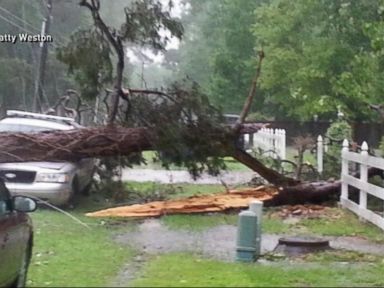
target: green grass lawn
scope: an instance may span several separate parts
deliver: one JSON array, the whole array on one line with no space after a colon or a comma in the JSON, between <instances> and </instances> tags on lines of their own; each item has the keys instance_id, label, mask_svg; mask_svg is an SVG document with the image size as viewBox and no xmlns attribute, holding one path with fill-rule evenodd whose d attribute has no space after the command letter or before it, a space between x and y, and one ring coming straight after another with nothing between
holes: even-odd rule
<instances>
[{"instance_id":1,"label":"green grass lawn","mask_svg":"<svg viewBox=\"0 0 384 288\"><path fill-rule=\"evenodd\" d=\"M154 257L150 262L146 264L140 276L133 282L133 286L138 287L257 287L279 287L283 286L296 287L325 286L329 287L342 286L354 287L373 286L384 286L384 280L382 276L384 267L384 263L380 262L376 263L367 263L363 262L359 263L337 262L330 262L324 263L324 258L321 262L300 262L294 263L286 261L281 261L268 264L253 264L227 263L206 259L189 254L169 254Z\"/></svg>"},{"instance_id":2,"label":"green grass lawn","mask_svg":"<svg viewBox=\"0 0 384 288\"><path fill-rule=\"evenodd\" d=\"M378 243L384 243L384 232L372 224L359 221L358 217L349 211L337 208L328 207L324 210L324 214L316 218L297 218L297 220L292 222L281 219L276 212L276 208L270 208L264 209L262 229L263 233L276 234L305 235L340 236L359 236ZM170 229L177 229L199 231L223 224L236 225L238 218L237 213L211 213L213 214L191 215L170 215L162 217L161 219Z\"/></svg>"},{"instance_id":3,"label":"green grass lawn","mask_svg":"<svg viewBox=\"0 0 384 288\"><path fill-rule=\"evenodd\" d=\"M382 274L384 263L381 257L344 251L331 251L323 253L309 255L293 261L288 259L264 258L276 260L265 264L251 264L229 263L211 260L200 256L183 253L177 254L164 254L147 258L136 278L130 285L143 286L256 286L384 286ZM113 241L113 236L121 232L134 231L141 221L122 219L94 219L83 216L84 212L97 210L108 204L91 198L85 198L80 200L80 206L70 213L89 225L90 229L85 228L64 215L54 211L41 209L31 214L35 228L35 245L28 278L28 286L35 287L95 286L103 287L112 285L121 268L138 252L126 246L120 246ZM316 218L300 218L294 221L282 220L279 215L279 208L265 208L263 219L263 233L299 235L354 236L364 237L372 241L384 243L384 232L370 224L360 222L354 214L341 209L328 207ZM171 215L162 217L161 221L171 229L176 230L200 231L219 225L237 225L237 212L230 213L215 213L200 215ZM208 194L225 191L222 185L204 185L182 184L172 188L176 192L169 197L177 198L200 194ZM169 189L169 185L161 185L150 183L131 183L126 184L140 191L149 191L153 189Z\"/></svg>"},{"instance_id":4,"label":"green grass lawn","mask_svg":"<svg viewBox=\"0 0 384 288\"><path fill-rule=\"evenodd\" d=\"M55 211L41 209L31 214L33 220L35 233L33 255L31 262L28 278L28 286L35 287L71 287L94 286L104 287L109 285L125 262L127 262L132 254L132 251L126 247L119 246L111 240L111 236L115 231L108 226L100 225L101 220L86 218L78 213L73 213L81 220L89 224L90 230L84 227L62 214Z\"/></svg>"}]
</instances>

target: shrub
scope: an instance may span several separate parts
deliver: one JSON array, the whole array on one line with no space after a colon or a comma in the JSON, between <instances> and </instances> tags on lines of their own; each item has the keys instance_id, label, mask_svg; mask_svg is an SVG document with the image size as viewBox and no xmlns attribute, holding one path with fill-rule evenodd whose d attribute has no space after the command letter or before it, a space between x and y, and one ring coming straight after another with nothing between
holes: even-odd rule
<instances>
[{"instance_id":1,"label":"shrub","mask_svg":"<svg viewBox=\"0 0 384 288\"><path fill-rule=\"evenodd\" d=\"M328 144L328 151L324 155L324 165L323 178L339 178L341 170L341 155L342 143L344 139L351 141L352 139L352 129L350 125L344 120L338 120L330 125L326 133L326 140Z\"/></svg>"}]
</instances>

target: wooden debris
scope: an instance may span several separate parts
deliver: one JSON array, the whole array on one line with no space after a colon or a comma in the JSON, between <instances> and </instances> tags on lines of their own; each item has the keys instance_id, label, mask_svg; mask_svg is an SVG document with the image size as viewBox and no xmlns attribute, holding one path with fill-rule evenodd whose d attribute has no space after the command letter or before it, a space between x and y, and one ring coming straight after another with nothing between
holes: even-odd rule
<instances>
[{"instance_id":1,"label":"wooden debris","mask_svg":"<svg viewBox=\"0 0 384 288\"><path fill-rule=\"evenodd\" d=\"M181 199L165 201L157 201L144 204L138 204L108 209L85 214L86 216L95 217L154 217L169 214L182 214L199 213L216 212L247 207L252 200L258 200L263 201L272 199L278 192L276 188L261 186L260 187L235 190L231 190L226 193L200 196L193 196L185 199Z\"/></svg>"},{"instance_id":2,"label":"wooden debris","mask_svg":"<svg viewBox=\"0 0 384 288\"><path fill-rule=\"evenodd\" d=\"M302 205L284 206L278 213L281 218L285 218L294 216L309 217L311 217L310 218L319 216L325 212L323 211L326 207L319 205L305 204L307 205Z\"/></svg>"}]
</instances>

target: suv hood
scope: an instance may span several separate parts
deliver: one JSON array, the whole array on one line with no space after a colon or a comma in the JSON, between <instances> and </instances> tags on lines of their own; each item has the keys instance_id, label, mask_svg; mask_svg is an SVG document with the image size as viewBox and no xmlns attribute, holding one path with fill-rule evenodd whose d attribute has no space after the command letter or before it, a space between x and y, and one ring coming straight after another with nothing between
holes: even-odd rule
<instances>
[{"instance_id":1,"label":"suv hood","mask_svg":"<svg viewBox=\"0 0 384 288\"><path fill-rule=\"evenodd\" d=\"M36 167L48 169L60 170L70 163L66 162L21 162L19 163L1 163L0 165L0 169L15 169L36 168Z\"/></svg>"}]
</instances>

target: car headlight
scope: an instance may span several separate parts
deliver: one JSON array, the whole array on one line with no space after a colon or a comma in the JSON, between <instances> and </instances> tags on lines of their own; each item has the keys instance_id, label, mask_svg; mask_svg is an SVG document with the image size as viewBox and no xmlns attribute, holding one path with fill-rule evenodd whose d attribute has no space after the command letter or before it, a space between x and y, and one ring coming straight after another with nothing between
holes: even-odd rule
<instances>
[{"instance_id":1,"label":"car headlight","mask_svg":"<svg viewBox=\"0 0 384 288\"><path fill-rule=\"evenodd\" d=\"M69 181L69 175L65 173L38 173L36 177L35 182L42 182L61 183L65 183Z\"/></svg>"}]
</instances>

